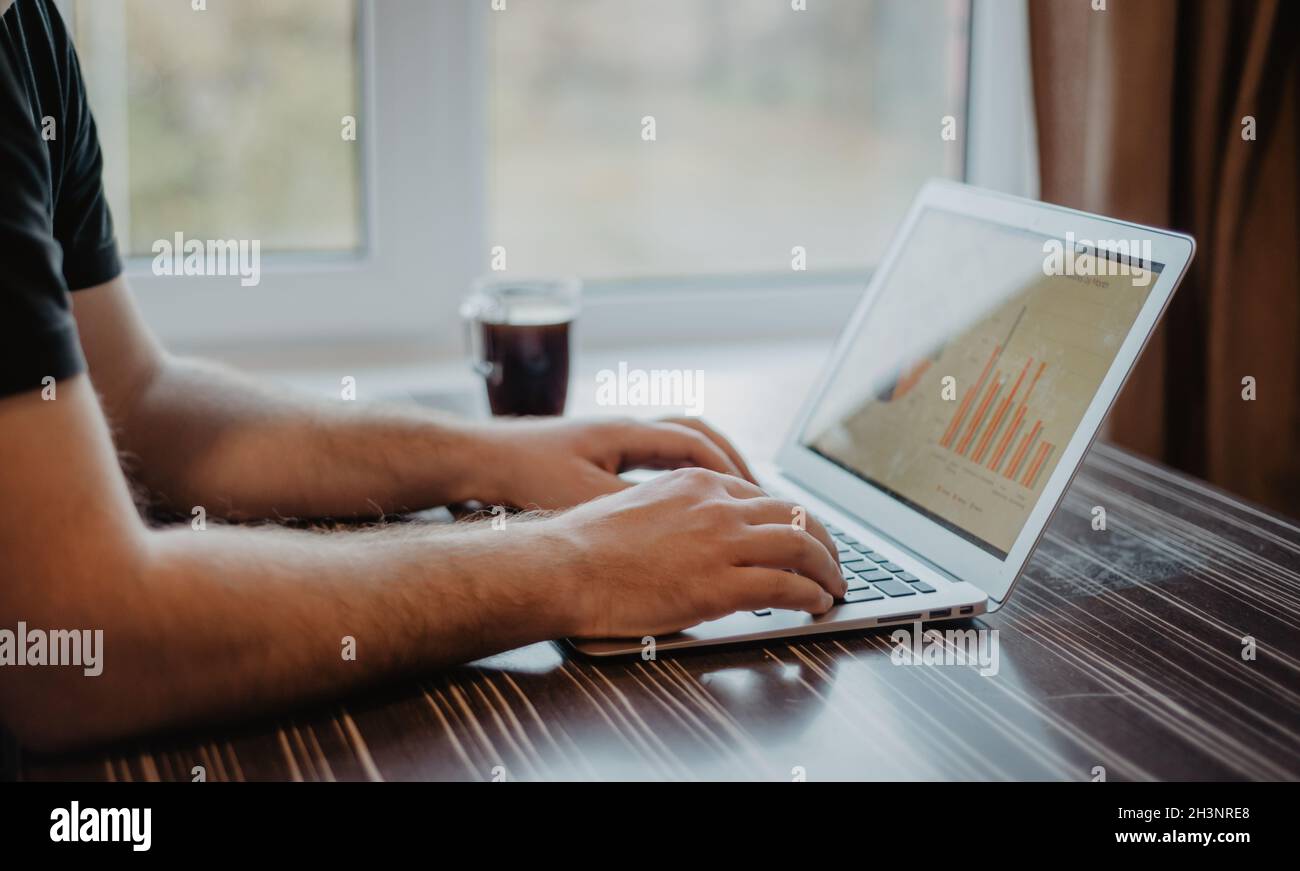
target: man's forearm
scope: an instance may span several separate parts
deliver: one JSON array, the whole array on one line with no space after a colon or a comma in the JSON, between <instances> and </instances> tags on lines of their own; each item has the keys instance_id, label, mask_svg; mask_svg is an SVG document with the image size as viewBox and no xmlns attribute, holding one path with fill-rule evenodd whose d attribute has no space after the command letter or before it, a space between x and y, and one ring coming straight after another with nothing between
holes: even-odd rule
<instances>
[{"instance_id":1,"label":"man's forearm","mask_svg":"<svg viewBox=\"0 0 1300 871\"><path fill-rule=\"evenodd\" d=\"M23 741L39 749L57 749L142 731L282 707L399 675L465 661L530 642L579 632L580 599L570 591L563 546L549 538L544 522L512 521L507 532L482 524L435 527L411 524L346 534L321 534L288 530L211 527L203 531L184 529L150 533L137 568L114 572L95 595L81 595L49 617L53 626L84 625L103 629L103 672L97 677L46 669L40 678L60 685L43 684L28 697L40 700L40 709L26 712L34 725ZM41 625L40 607L24 612L31 626ZM528 573L518 570L528 554L534 557Z\"/></svg>"},{"instance_id":2,"label":"man's forearm","mask_svg":"<svg viewBox=\"0 0 1300 871\"><path fill-rule=\"evenodd\" d=\"M186 514L201 504L209 514L232 517L367 516L425 508L476 497L474 477L486 461L475 425L427 410L366 407L362 413L354 402L308 399L265 387L220 367L169 358L114 421L119 449L140 459L132 473L163 505Z\"/></svg>"}]
</instances>

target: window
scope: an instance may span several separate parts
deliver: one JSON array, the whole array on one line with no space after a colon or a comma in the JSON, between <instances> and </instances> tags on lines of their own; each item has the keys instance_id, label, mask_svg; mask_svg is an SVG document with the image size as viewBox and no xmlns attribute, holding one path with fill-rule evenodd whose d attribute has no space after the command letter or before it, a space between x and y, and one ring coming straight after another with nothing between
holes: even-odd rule
<instances>
[{"instance_id":1,"label":"window","mask_svg":"<svg viewBox=\"0 0 1300 871\"><path fill-rule=\"evenodd\" d=\"M961 177L968 26L966 3L944 0L814 0L801 12L782 0L531 0L488 15L490 131L488 239L506 249L509 267L529 273L575 273L591 278L790 270L793 246L804 246L808 271L864 268L879 256L920 183L930 176ZM953 117L950 140L941 137L944 116Z\"/></svg>"},{"instance_id":2,"label":"window","mask_svg":"<svg viewBox=\"0 0 1300 871\"><path fill-rule=\"evenodd\" d=\"M77 45L104 145L108 188L121 248L129 255L148 255L155 239L172 239L176 231L197 239L258 239L263 251L354 252L364 241L359 147L344 137L345 118L359 115L358 13L356 0L215 0L197 11L190 2L78 0L74 8Z\"/></svg>"},{"instance_id":3,"label":"window","mask_svg":"<svg viewBox=\"0 0 1300 871\"><path fill-rule=\"evenodd\" d=\"M131 284L150 324L175 348L345 338L365 343L415 339L450 356L463 351L457 302L503 246L511 275L577 274L587 280L584 343L834 332L923 178L959 177L1022 194L1034 172L1024 0L812 0L799 12L786 0L510 0L499 13L490 0L209 0L200 12L187 0L57 0L72 22L104 148L105 179L123 247L132 254ZM243 288L235 278L155 276L150 269L151 244L178 232L198 239L260 239L264 265L260 285ZM357 141L341 136L344 116L357 118ZM791 270L795 247L806 250L806 271ZM654 142L642 139L647 115L654 117ZM941 136L948 115L955 138Z\"/></svg>"}]
</instances>

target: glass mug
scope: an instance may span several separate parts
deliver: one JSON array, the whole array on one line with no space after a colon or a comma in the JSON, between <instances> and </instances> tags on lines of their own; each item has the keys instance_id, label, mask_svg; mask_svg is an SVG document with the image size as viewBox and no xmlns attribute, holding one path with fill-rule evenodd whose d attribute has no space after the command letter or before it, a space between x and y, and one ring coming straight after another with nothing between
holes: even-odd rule
<instances>
[{"instance_id":1,"label":"glass mug","mask_svg":"<svg viewBox=\"0 0 1300 871\"><path fill-rule=\"evenodd\" d=\"M581 284L578 279L508 280L493 277L478 280L459 309L466 325L473 369L484 377L491 414L501 416L552 416L564 413L570 368L572 328L581 308Z\"/></svg>"}]
</instances>

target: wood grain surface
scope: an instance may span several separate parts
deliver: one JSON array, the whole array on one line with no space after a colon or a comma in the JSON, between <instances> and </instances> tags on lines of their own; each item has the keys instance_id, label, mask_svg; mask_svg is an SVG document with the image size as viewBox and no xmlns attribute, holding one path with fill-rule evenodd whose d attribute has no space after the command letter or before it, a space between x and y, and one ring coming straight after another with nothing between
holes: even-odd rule
<instances>
[{"instance_id":1,"label":"wood grain surface","mask_svg":"<svg viewBox=\"0 0 1300 871\"><path fill-rule=\"evenodd\" d=\"M1191 479L1103 444L1093 449L1007 607L968 626L998 630L999 670L984 677L974 665L895 666L888 631L862 632L804 641L617 661L583 659L558 643L543 643L291 716L198 734L161 736L84 757L23 760L22 775L30 779L186 780L202 765L208 780L619 779L1061 779L1295 779L1300 776L1300 528ZM1091 508L1107 508L1108 530L1091 530ZM1255 639L1256 659L1242 658L1247 638Z\"/></svg>"}]
</instances>

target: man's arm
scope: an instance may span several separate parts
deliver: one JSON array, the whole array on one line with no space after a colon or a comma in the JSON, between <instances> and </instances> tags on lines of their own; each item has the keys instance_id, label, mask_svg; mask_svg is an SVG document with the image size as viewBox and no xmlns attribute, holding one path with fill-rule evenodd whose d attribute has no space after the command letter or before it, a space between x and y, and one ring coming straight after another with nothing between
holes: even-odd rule
<instances>
[{"instance_id":1,"label":"man's arm","mask_svg":"<svg viewBox=\"0 0 1300 871\"><path fill-rule=\"evenodd\" d=\"M467 425L431 412L405 410L388 413L354 403L316 401L273 390L222 367L168 356L141 319L122 276L106 284L74 293L73 308L92 379L134 477L167 506L189 515L191 507L202 504L211 515L238 518L288 516L371 516L470 499L473 442Z\"/></svg>"},{"instance_id":2,"label":"man's arm","mask_svg":"<svg viewBox=\"0 0 1300 871\"><path fill-rule=\"evenodd\" d=\"M749 478L743 460L723 438L698 422L469 422L426 410L307 399L267 388L231 371L167 356L142 321L122 277L73 295L73 308L92 379L112 423L119 449L126 453L140 482L166 505L186 515L200 504L212 515L239 518L307 516L372 516L470 500L547 508L566 507L624 487L616 473L632 466L671 468L688 464Z\"/></svg>"},{"instance_id":3,"label":"man's arm","mask_svg":"<svg viewBox=\"0 0 1300 871\"><path fill-rule=\"evenodd\" d=\"M99 406L84 374L58 383L50 401L37 390L0 399L0 453L6 468L0 483L0 615L35 630L102 630L101 674L87 677L79 667L55 666L0 667L0 720L31 750L56 750L205 719L240 716L344 691L361 684L469 659L534 641L568 635L634 635L672 632L737 610L776 607L824 612L844 589L830 540L819 526L791 527L792 508L739 479L697 469L679 471L544 520L512 520L499 530L486 523L432 528L415 524L369 533L329 533L236 527L147 529L131 504ZM342 659L344 636L355 638L356 660Z\"/></svg>"},{"instance_id":4,"label":"man's arm","mask_svg":"<svg viewBox=\"0 0 1300 871\"><path fill-rule=\"evenodd\" d=\"M530 541L527 526L488 545L482 523L441 527L406 525L370 532L334 535L278 529L257 530L231 527L147 531L132 505L92 391L83 375L58 385L54 402L35 391L0 400L0 456L5 457L5 484L0 502L0 563L5 566L0 613L33 629L103 629L104 669L99 677L86 677L79 668L52 667L0 668L0 709L25 745L43 749L79 742L311 697L407 670L457 662L506 647L577 630L578 600L556 584L518 571ZM341 642L349 634L357 641L357 661L343 661Z\"/></svg>"}]
</instances>

